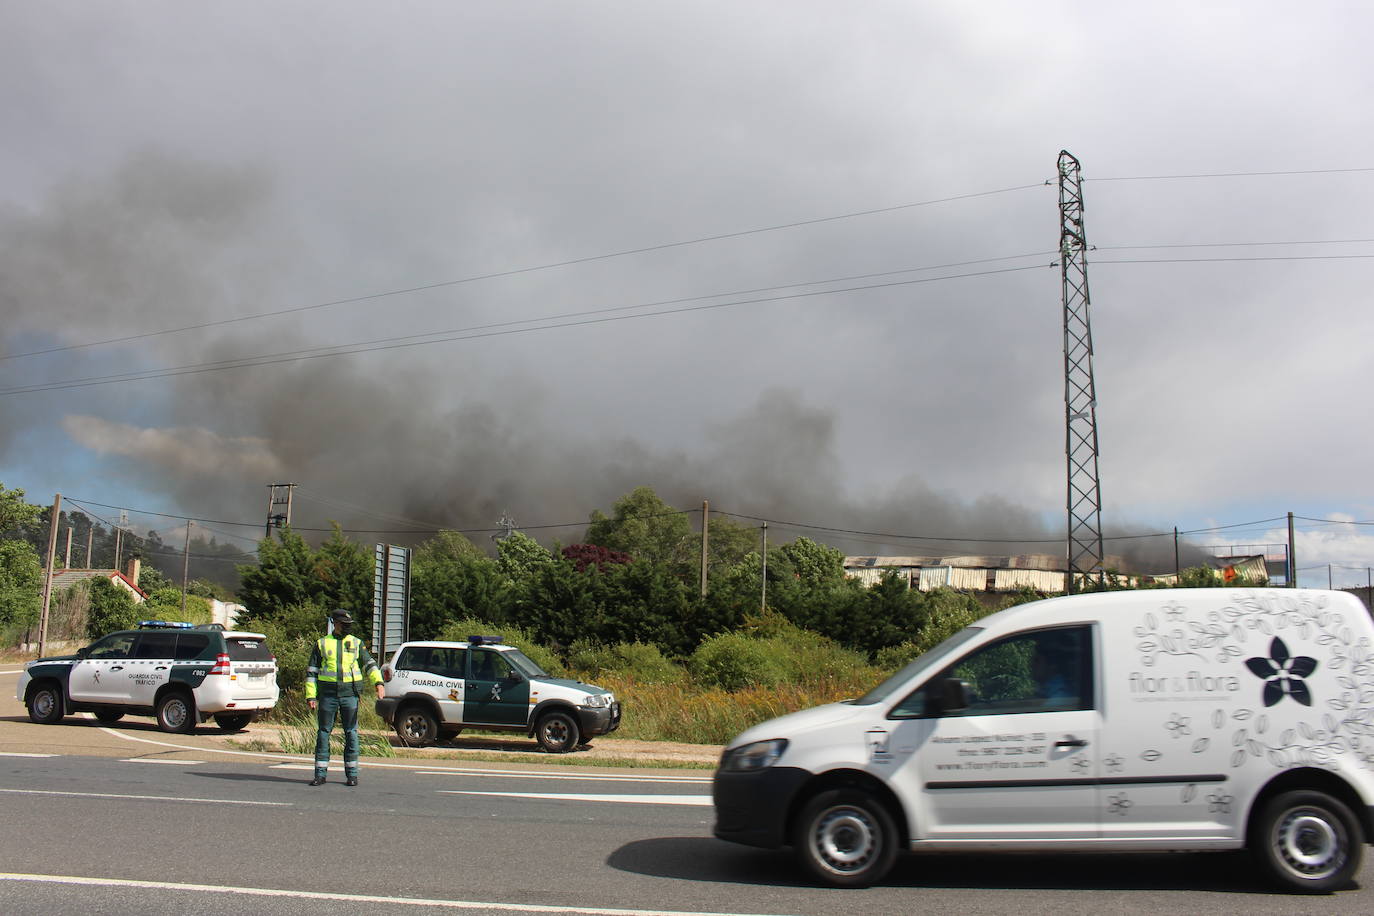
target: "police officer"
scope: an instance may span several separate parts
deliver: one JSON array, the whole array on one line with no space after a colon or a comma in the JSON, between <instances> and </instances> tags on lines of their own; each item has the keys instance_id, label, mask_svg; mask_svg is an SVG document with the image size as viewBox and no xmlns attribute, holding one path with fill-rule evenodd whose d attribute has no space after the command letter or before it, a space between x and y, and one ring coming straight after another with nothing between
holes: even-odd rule
<instances>
[{"instance_id":1,"label":"police officer","mask_svg":"<svg viewBox=\"0 0 1374 916\"><path fill-rule=\"evenodd\" d=\"M383 680L376 663L361 640L347 633L354 620L347 610L339 609L331 613L332 632L318 641L311 655L306 672L305 695L311 709L317 711L318 730L315 748L313 787L325 783L330 753L330 735L337 716L344 730L344 764L347 786L358 785L359 737L357 727L359 692L364 678L374 687L378 700L384 696Z\"/></svg>"}]
</instances>

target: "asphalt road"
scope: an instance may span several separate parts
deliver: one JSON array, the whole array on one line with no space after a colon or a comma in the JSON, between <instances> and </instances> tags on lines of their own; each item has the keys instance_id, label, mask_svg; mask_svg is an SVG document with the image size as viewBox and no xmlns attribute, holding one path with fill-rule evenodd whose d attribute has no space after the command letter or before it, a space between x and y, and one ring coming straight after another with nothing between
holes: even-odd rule
<instances>
[{"instance_id":1,"label":"asphalt road","mask_svg":"<svg viewBox=\"0 0 1374 916\"><path fill-rule=\"evenodd\" d=\"M770 914L1043 913L1316 914L1374 912L1374 866L1367 860L1356 888L1319 899L1273 895L1257 884L1248 860L1241 854L1088 856L904 856L882 887L843 891L809 885L785 853L735 847L712 838L708 773L398 761L365 763L359 788L345 788L336 774L324 787L310 788L308 762L276 754L230 753L203 736L164 736L136 720L108 729L74 718L58 726L33 726L14 701L12 665L0 672L0 913L411 913L415 911Z\"/></svg>"}]
</instances>

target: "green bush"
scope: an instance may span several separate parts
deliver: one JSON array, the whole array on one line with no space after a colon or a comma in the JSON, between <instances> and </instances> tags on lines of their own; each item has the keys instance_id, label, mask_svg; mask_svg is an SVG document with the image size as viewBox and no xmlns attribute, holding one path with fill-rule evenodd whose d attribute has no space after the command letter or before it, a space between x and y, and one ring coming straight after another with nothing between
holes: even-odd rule
<instances>
[{"instance_id":1,"label":"green bush","mask_svg":"<svg viewBox=\"0 0 1374 916\"><path fill-rule=\"evenodd\" d=\"M611 675L641 684L670 684L682 682L686 674L683 668L666 659L656 645L637 642L603 646L584 641L573 643L568 656L568 667L589 678Z\"/></svg>"},{"instance_id":2,"label":"green bush","mask_svg":"<svg viewBox=\"0 0 1374 916\"><path fill-rule=\"evenodd\" d=\"M788 680L788 669L784 654L773 640L753 638L740 633L725 633L710 637L703 641L688 659L688 669L699 685L718 687L732 692L752 686L776 686Z\"/></svg>"},{"instance_id":3,"label":"green bush","mask_svg":"<svg viewBox=\"0 0 1374 916\"><path fill-rule=\"evenodd\" d=\"M98 638L114 631L134 628L140 618L137 605L133 601L131 593L102 578L94 578L82 584L89 589L90 603L87 620L87 635L91 638Z\"/></svg>"}]
</instances>

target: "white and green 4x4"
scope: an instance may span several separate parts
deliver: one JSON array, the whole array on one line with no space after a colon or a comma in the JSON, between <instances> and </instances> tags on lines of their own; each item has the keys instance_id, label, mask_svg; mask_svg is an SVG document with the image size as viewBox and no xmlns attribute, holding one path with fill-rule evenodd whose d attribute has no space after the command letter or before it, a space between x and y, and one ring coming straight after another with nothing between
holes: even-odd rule
<instances>
[{"instance_id":1,"label":"white and green 4x4","mask_svg":"<svg viewBox=\"0 0 1374 916\"><path fill-rule=\"evenodd\" d=\"M533 736L548 753L572 752L590 738L614 731L620 724L621 706L609 690L573 680L553 677L515 647L500 644L499 637L471 637L465 642L408 642L401 645L382 669L386 695L377 701L377 711L409 746L423 746L455 736L464 728L522 731Z\"/></svg>"},{"instance_id":2,"label":"white and green 4x4","mask_svg":"<svg viewBox=\"0 0 1374 916\"><path fill-rule=\"evenodd\" d=\"M26 664L17 684L16 697L27 706L32 722L54 725L70 712L92 712L101 723L112 724L127 714L155 716L160 729L174 733L189 732L211 716L224 731L239 731L248 725L259 713L275 706L279 696L276 662L262 633L228 631L216 624L195 626L180 622L142 621L138 629L110 633L73 655L37 659Z\"/></svg>"}]
</instances>

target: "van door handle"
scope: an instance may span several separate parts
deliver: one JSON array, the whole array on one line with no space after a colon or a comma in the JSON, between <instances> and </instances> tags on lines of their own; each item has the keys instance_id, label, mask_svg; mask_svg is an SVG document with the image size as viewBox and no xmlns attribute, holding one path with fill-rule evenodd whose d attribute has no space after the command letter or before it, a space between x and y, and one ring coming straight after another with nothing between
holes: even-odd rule
<instances>
[{"instance_id":1,"label":"van door handle","mask_svg":"<svg viewBox=\"0 0 1374 916\"><path fill-rule=\"evenodd\" d=\"M155 667L155 670L166 670L168 666L164 665L159 665Z\"/></svg>"},{"instance_id":2,"label":"van door handle","mask_svg":"<svg viewBox=\"0 0 1374 916\"><path fill-rule=\"evenodd\" d=\"M1054 747L1086 747L1088 744L1087 740L1074 738L1073 736L1066 736L1066 738L1055 742Z\"/></svg>"},{"instance_id":3,"label":"van door handle","mask_svg":"<svg viewBox=\"0 0 1374 916\"><path fill-rule=\"evenodd\" d=\"M123 666L121 665L115 665L117 666L112 666L110 670L113 671L123 670Z\"/></svg>"}]
</instances>

